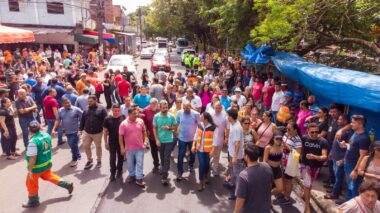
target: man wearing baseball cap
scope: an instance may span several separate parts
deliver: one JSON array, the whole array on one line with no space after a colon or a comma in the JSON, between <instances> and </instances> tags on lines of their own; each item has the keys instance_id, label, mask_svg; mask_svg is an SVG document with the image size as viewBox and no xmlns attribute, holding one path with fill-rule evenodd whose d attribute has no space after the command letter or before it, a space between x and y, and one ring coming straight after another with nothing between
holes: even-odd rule
<instances>
[{"instance_id":1,"label":"man wearing baseball cap","mask_svg":"<svg viewBox=\"0 0 380 213\"><path fill-rule=\"evenodd\" d=\"M28 192L28 202L22 206L25 208L30 208L37 207L40 203L39 204L38 187L38 182L39 178L50 182L68 190L69 194L71 194L73 190L73 183L66 182L62 178L55 174L51 172L52 162L52 153L51 136L47 133L40 131L40 125L37 121L33 121L29 123L29 130L32 135L27 148L26 155L28 174L26 180L26 184Z\"/></svg>"}]
</instances>

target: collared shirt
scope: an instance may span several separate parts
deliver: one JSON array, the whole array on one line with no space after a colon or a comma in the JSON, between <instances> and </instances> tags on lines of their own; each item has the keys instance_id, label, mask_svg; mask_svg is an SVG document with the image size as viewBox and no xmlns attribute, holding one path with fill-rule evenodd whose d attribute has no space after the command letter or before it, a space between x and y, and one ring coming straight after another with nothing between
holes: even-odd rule
<instances>
[{"instance_id":1,"label":"collared shirt","mask_svg":"<svg viewBox=\"0 0 380 213\"><path fill-rule=\"evenodd\" d=\"M195 110L198 108L201 108L202 106L202 102L199 96L195 95L194 95L192 99L190 101L187 96L182 97L182 100L183 102L187 100L188 102L189 100L191 104L191 108Z\"/></svg>"},{"instance_id":2,"label":"collared shirt","mask_svg":"<svg viewBox=\"0 0 380 213\"><path fill-rule=\"evenodd\" d=\"M227 129L229 122L228 124L227 116L225 112L218 113L218 114L214 112L212 113L211 113L213 120L216 126L216 128L214 132L214 136L215 138L213 142L213 146L222 146L224 142L225 130Z\"/></svg>"},{"instance_id":3,"label":"collared shirt","mask_svg":"<svg viewBox=\"0 0 380 213\"><path fill-rule=\"evenodd\" d=\"M176 122L178 126L178 139L182 141L188 142L193 141L195 132L196 132L198 125L200 122L200 113L194 110L190 110L190 113L188 114L185 113L184 110L181 110L177 113L176 118Z\"/></svg>"},{"instance_id":4,"label":"collared shirt","mask_svg":"<svg viewBox=\"0 0 380 213\"><path fill-rule=\"evenodd\" d=\"M62 121L61 122L62 126L65 130L66 135L67 134L71 134L76 133L79 131L79 127L80 121L82 117L83 112L80 108L73 106L72 106L68 109L61 107L59 110L59 112L56 120Z\"/></svg>"},{"instance_id":5,"label":"collared shirt","mask_svg":"<svg viewBox=\"0 0 380 213\"><path fill-rule=\"evenodd\" d=\"M104 106L100 105L95 105L97 106L89 106L83 113L80 124L80 131L85 130L87 133L92 134L97 134L102 132L103 131L103 127L102 125L107 115L107 111Z\"/></svg>"},{"instance_id":6,"label":"collared shirt","mask_svg":"<svg viewBox=\"0 0 380 213\"><path fill-rule=\"evenodd\" d=\"M127 117L120 125L119 130L119 135L124 137L124 141L126 150L129 151L144 149L144 137L145 127L144 123L142 119L138 118L134 121L130 121Z\"/></svg>"},{"instance_id":7,"label":"collared shirt","mask_svg":"<svg viewBox=\"0 0 380 213\"><path fill-rule=\"evenodd\" d=\"M86 109L88 106L88 94L84 94L84 95L79 96L76 101L75 106L79 107L82 111Z\"/></svg>"},{"instance_id":8,"label":"collared shirt","mask_svg":"<svg viewBox=\"0 0 380 213\"><path fill-rule=\"evenodd\" d=\"M121 112L125 117L128 117L128 111L130 107L131 109L131 106L127 106L124 104L123 104L120 106Z\"/></svg>"},{"instance_id":9,"label":"collared shirt","mask_svg":"<svg viewBox=\"0 0 380 213\"><path fill-rule=\"evenodd\" d=\"M30 96L26 96L25 100L20 99L18 98L15 102L16 109L18 110L31 107L34 105L34 101L33 100ZM33 117L33 113L34 112L30 111L29 112L21 114L22 113L18 113L18 116L22 118L26 118Z\"/></svg>"},{"instance_id":10,"label":"collared shirt","mask_svg":"<svg viewBox=\"0 0 380 213\"><path fill-rule=\"evenodd\" d=\"M66 98L69 99L72 105L75 105L76 101L78 97L78 96L72 93L65 93L62 97L62 98Z\"/></svg>"}]
</instances>

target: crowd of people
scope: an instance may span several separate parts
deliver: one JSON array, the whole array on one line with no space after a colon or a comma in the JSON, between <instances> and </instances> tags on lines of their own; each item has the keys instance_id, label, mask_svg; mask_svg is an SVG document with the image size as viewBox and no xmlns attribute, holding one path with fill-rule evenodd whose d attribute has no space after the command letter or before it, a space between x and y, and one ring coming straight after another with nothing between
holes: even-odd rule
<instances>
[{"instance_id":1,"label":"crowd of people","mask_svg":"<svg viewBox=\"0 0 380 213\"><path fill-rule=\"evenodd\" d=\"M126 67L121 70L107 70L103 74L89 56L68 53L63 56L57 50L30 65L23 51L16 50L11 57L4 59L0 67L5 75L1 80L0 91L1 107L0 111L1 147L7 160L16 160L20 155L16 148L17 134L15 120L17 114L29 167L28 178L35 180L28 183L29 201L25 207L38 206L38 177L48 180L72 192L74 186L51 172L51 136L56 137L58 146L67 142L72 152L70 167L76 167L82 156L78 144L82 142L86 159L84 170L102 167L102 155L103 147L110 152L110 182L123 177L123 162L126 160L128 173L127 182L144 187L144 159L145 149L150 149L153 166L152 173L159 175L163 186L169 184L169 170L174 151L178 150L175 181L182 181L186 172L195 173L195 160L199 159L197 191L202 192L212 179L223 175L225 187L231 190L229 200L236 200L235 212L270 212L272 203L271 196L276 196L272 204L287 205L292 203L290 197L295 177L302 176L304 189L305 212L311 212L310 199L313 184L323 166L327 165L329 176L325 186L329 190L324 199L336 199L341 212L380 212L380 204L378 200L380 173L380 141L372 142L365 129L366 119L363 115L348 116L340 105L332 103L327 107L317 105L316 96L306 94L301 85L287 85L271 72L248 67L240 57L235 58L216 53L208 54L202 53L186 59L186 72L158 72L151 79L145 69L140 78ZM227 147L228 166L224 173L220 162L224 147ZM339 200L345 182L347 187L344 200ZM47 126L46 133L41 132L43 124ZM91 144L95 145L95 157L92 153Z\"/></svg>"}]
</instances>

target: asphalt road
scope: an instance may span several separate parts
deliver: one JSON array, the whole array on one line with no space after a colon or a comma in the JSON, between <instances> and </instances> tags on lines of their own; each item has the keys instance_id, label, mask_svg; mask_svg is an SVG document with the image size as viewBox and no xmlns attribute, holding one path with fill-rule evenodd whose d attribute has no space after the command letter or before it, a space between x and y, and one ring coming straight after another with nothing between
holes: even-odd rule
<instances>
[{"instance_id":1,"label":"asphalt road","mask_svg":"<svg viewBox=\"0 0 380 213\"><path fill-rule=\"evenodd\" d=\"M146 185L144 189L134 184L126 183L127 171L126 165L124 163L124 174L123 179L108 184L101 196L101 200L96 212L150 212L161 213L216 212L233 212L235 202L228 200L229 192L223 185L223 177L211 178L210 183L203 192L198 192L196 184L198 171L196 162L196 169L195 173L186 172L183 176L187 179L180 182L175 182L177 155L177 148L174 152L174 157L171 161L171 168L169 174L170 183L167 187L162 186L160 175L151 173L153 166L152 158L149 150L145 150L144 163L144 170ZM294 203L288 206L283 206L273 205L272 212L280 212L293 213L302 212L303 205L303 201L293 193L292 196ZM184 68L180 64L180 57L174 51L171 55L171 62L172 70L184 72ZM142 60L138 59L139 65L137 70L136 77L140 79L143 67L147 69L150 77L154 75L150 71L150 60ZM226 150L223 151L221 162L224 166L227 162L227 155ZM187 167L187 163L185 163L185 172ZM252 212L255 212L253 208Z\"/></svg>"},{"instance_id":2,"label":"asphalt road","mask_svg":"<svg viewBox=\"0 0 380 213\"><path fill-rule=\"evenodd\" d=\"M187 180L178 183L173 181L176 174L176 156L172 160L170 175L170 185L164 188L160 182L160 176L151 173L152 165L152 159L147 149L145 154L144 167L145 180L148 185L143 189L134 184L128 184L125 180L128 175L127 168L125 163L123 178L109 184L109 153L103 148L102 165L100 169L94 167L89 170L83 170L86 160L86 155L80 145L82 159L75 168L68 167L72 156L68 145L57 146L56 137L53 141L53 164L52 171L61 176L66 180L74 182L74 192L70 197L65 190L45 181L39 180L39 193L41 205L35 209L22 209L21 204L27 200L27 193L25 185L25 180L27 172L24 156L14 161L6 160L4 156L0 156L0 213L18 213L22 212L41 213L90 213L97 212L101 213L124 212L142 213L149 212L181 213L194 212L200 213L205 212L233 212L234 203L228 200L229 191L222 186L222 178L211 178L211 182L203 192L196 192L197 168L195 174L184 173ZM281 212L292 213L302 212L303 202L293 192L292 197L294 201L294 205L281 207L274 204L273 212ZM171 59L173 71L185 71L180 64L179 56L173 51ZM150 60L138 60L139 64L136 78L140 79L142 69L147 67L150 77ZM20 136L17 143L20 153L25 150ZM222 165L227 163L227 155L225 151L222 157ZM16 121L17 133L21 133L17 119ZM93 145L92 150L95 156L95 149ZM46 127L42 130L46 132Z\"/></svg>"}]
</instances>

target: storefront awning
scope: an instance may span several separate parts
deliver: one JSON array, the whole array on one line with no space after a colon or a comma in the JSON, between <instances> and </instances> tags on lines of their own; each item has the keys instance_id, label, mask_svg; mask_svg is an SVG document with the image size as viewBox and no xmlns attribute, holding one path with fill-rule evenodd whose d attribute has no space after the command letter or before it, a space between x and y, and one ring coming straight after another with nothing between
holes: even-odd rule
<instances>
[{"instance_id":1,"label":"storefront awning","mask_svg":"<svg viewBox=\"0 0 380 213\"><path fill-rule=\"evenodd\" d=\"M40 28L30 27L26 27L25 30L29 30L33 32L35 36L36 35L40 35L51 34L55 34L60 33L58 34L66 33L70 33L75 29L70 29L54 28Z\"/></svg>"},{"instance_id":2,"label":"storefront awning","mask_svg":"<svg viewBox=\"0 0 380 213\"><path fill-rule=\"evenodd\" d=\"M9 43L14 43L29 42L33 42L36 40L32 31L25 30L17 28L9 27L1 25L0 26L0 44Z\"/></svg>"},{"instance_id":3,"label":"storefront awning","mask_svg":"<svg viewBox=\"0 0 380 213\"><path fill-rule=\"evenodd\" d=\"M74 40L80 43L83 43L93 45L98 44L98 38L97 36L81 34L75 34L74 36Z\"/></svg>"},{"instance_id":4,"label":"storefront awning","mask_svg":"<svg viewBox=\"0 0 380 213\"><path fill-rule=\"evenodd\" d=\"M88 35L98 36L98 32L94 31L90 31L86 30L83 32L83 34ZM102 36L103 39L107 39L116 37L113 35L115 34L107 33L103 33Z\"/></svg>"}]
</instances>

